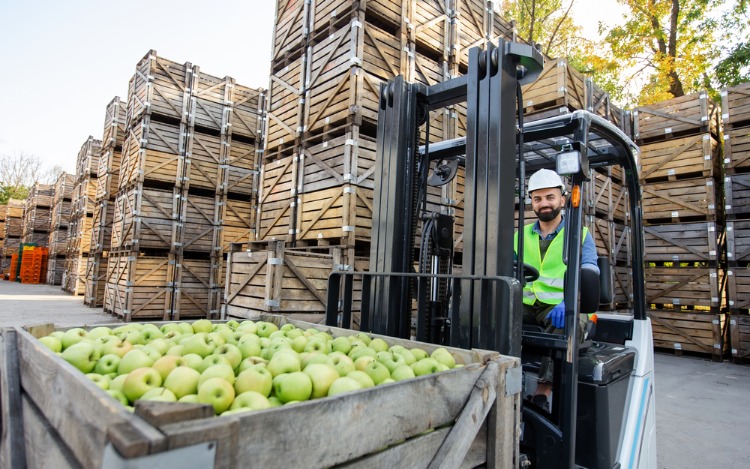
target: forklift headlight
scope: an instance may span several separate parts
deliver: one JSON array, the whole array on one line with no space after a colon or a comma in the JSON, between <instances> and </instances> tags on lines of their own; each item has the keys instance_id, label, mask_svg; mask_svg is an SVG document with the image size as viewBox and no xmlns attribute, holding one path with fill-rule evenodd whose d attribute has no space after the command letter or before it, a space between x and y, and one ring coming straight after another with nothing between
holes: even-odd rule
<instances>
[{"instance_id":1,"label":"forklift headlight","mask_svg":"<svg viewBox=\"0 0 750 469\"><path fill-rule=\"evenodd\" d=\"M578 173L581 169L580 152L573 150L565 151L558 154L556 158L556 172L562 176L567 176Z\"/></svg>"}]
</instances>

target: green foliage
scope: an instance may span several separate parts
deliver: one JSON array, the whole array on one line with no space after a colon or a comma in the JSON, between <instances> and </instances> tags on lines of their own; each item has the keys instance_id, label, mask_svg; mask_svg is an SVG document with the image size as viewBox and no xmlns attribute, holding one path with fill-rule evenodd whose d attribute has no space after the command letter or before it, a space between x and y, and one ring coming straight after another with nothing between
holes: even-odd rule
<instances>
[{"instance_id":1,"label":"green foliage","mask_svg":"<svg viewBox=\"0 0 750 469\"><path fill-rule=\"evenodd\" d=\"M509 20L515 21L519 36L540 46L541 51L545 54L552 57L568 57L577 53L587 42L581 35L581 28L575 24L571 15L571 9L575 0L518 0L514 2L506 1L503 6L503 15Z\"/></svg>"},{"instance_id":2,"label":"green foliage","mask_svg":"<svg viewBox=\"0 0 750 469\"><path fill-rule=\"evenodd\" d=\"M24 200L27 198L29 191L29 187L23 186L18 186L14 187L8 186L0 186L0 205L8 204L7 203L9 199Z\"/></svg>"},{"instance_id":3,"label":"green foliage","mask_svg":"<svg viewBox=\"0 0 750 469\"><path fill-rule=\"evenodd\" d=\"M715 70L716 79L721 86L733 86L750 80L750 43L746 41L750 34L750 0L737 0L730 10L723 15L722 21L723 29L721 37L722 51L721 59Z\"/></svg>"}]
</instances>

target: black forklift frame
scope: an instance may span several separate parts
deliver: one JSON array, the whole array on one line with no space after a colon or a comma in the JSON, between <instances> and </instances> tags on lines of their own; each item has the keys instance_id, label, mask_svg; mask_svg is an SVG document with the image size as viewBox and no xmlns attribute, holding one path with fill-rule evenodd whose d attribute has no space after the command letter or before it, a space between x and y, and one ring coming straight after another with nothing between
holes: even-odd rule
<instances>
[{"instance_id":1,"label":"black forklift frame","mask_svg":"<svg viewBox=\"0 0 750 469\"><path fill-rule=\"evenodd\" d=\"M622 165L629 194L632 226L642 226L642 211L635 159L637 148L623 132L602 118L584 110L523 125L521 133L516 127L516 97L520 84L534 80L541 70L542 56L531 46L499 40L498 45L488 44L486 50L471 49L468 74L433 86L406 83L401 76L381 85L377 140L373 221L369 272L333 272L329 280L326 323L351 328L354 276L362 276L361 329L384 335L407 338L411 335L412 300L415 284L421 292L428 282L448 282L454 298L444 324L450 329L445 345L496 350L506 355L521 356L521 345L553 350L562 366L555 366L555 396L552 413L558 424L532 409L524 409L524 419L532 419L555 439L553 449L539 457L549 467L574 467L578 376L578 327L583 206L572 203L566 215L564 259L572 275L565 275L565 334L521 331L523 269L514 267L514 214L518 166L530 172L545 167L554 169L557 153L572 149L579 152L580 171L570 176L573 189L583 198L583 185L592 167ZM425 163L464 156L465 173L463 275L419 274L413 271L420 175ZM431 111L464 101L468 104L466 138L418 146L419 129ZM646 319L644 289L635 287L644 283L642 236L634 232L632 247L634 320ZM424 334L424 321L435 321L420 303L417 307L417 340L436 340ZM517 258L519 267L523 265L522 250ZM525 194L519 195L522 213Z\"/></svg>"}]
</instances>

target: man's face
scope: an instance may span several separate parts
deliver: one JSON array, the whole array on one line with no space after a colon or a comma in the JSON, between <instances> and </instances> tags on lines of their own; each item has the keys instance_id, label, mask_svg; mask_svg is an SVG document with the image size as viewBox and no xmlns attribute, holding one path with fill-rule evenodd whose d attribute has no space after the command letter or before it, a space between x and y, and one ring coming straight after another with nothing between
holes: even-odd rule
<instances>
[{"instance_id":1,"label":"man's face","mask_svg":"<svg viewBox=\"0 0 750 469\"><path fill-rule=\"evenodd\" d=\"M539 219L544 222L549 222L557 218L565 204L565 199L562 195L562 191L558 188L547 188L535 190L531 194L532 208Z\"/></svg>"}]
</instances>

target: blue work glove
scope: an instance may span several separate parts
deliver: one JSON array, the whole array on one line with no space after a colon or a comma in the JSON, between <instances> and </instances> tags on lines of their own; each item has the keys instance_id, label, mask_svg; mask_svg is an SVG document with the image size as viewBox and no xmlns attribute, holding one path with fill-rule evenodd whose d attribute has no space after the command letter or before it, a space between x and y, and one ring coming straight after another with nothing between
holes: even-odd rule
<instances>
[{"instance_id":1,"label":"blue work glove","mask_svg":"<svg viewBox=\"0 0 750 469\"><path fill-rule=\"evenodd\" d=\"M564 328L565 322L565 306L564 301L557 305L549 312L545 318L551 320L553 326L559 329Z\"/></svg>"}]
</instances>

